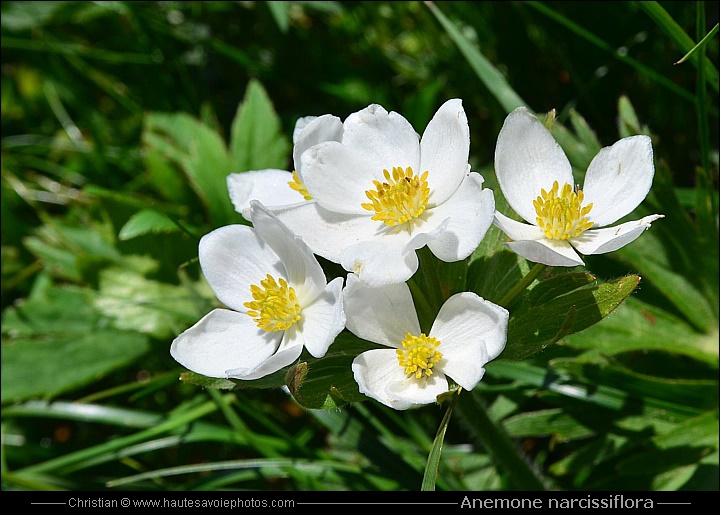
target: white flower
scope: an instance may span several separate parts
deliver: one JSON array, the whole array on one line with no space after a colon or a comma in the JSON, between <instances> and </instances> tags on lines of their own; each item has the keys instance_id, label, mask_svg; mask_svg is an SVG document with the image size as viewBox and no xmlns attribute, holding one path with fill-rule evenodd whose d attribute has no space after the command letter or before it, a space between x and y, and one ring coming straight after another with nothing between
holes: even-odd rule
<instances>
[{"instance_id":1,"label":"white flower","mask_svg":"<svg viewBox=\"0 0 720 515\"><path fill-rule=\"evenodd\" d=\"M174 359L187 368L204 376L250 380L270 374L294 362L305 347L311 355L321 358L344 327L345 319L342 304L342 278L336 278L328 284L321 266L306 245L259 203L251 202L254 228L241 225L231 225L216 229L202 238L199 245L199 258L203 273L218 299L230 309L215 309L173 341L170 351Z\"/></svg>"},{"instance_id":2,"label":"white flower","mask_svg":"<svg viewBox=\"0 0 720 515\"><path fill-rule=\"evenodd\" d=\"M303 183L299 156L311 146L324 141L340 141L343 127L340 119L329 114L317 117L313 116L301 117L296 123L293 135L293 162L296 170L290 171L275 169L256 170L229 174L226 180L230 198L237 212L241 213L246 220L251 221L250 200L257 200L267 207L307 203L312 198L307 191Z\"/></svg>"},{"instance_id":3,"label":"white flower","mask_svg":"<svg viewBox=\"0 0 720 515\"><path fill-rule=\"evenodd\" d=\"M343 294L348 329L358 337L389 347L365 351L353 360L352 369L360 392L394 409L403 410L415 405L433 403L437 396L449 390L448 376L463 389L470 390L483 378L485 364L498 356L505 347L509 314L507 310L486 300L471 292L458 293L449 298L441 308L428 334L422 333L409 289L406 283L373 288L367 287L353 274L349 274Z\"/></svg>"},{"instance_id":4,"label":"white flower","mask_svg":"<svg viewBox=\"0 0 720 515\"><path fill-rule=\"evenodd\" d=\"M618 249L633 241L657 219L665 215L651 215L613 227L597 229L611 224L631 212L644 200L650 189L654 173L653 153L650 138L642 135L623 138L611 146L601 149L589 165L582 190L576 190L573 186L572 169L566 155L543 124L524 107L519 107L508 115L498 137L495 155L495 170L500 187L511 208L531 225L515 221L499 212L495 213L495 224L512 240L506 244L518 254L531 261L552 266L576 266L585 264L575 251L585 255L607 253Z\"/></svg>"},{"instance_id":5,"label":"white flower","mask_svg":"<svg viewBox=\"0 0 720 515\"><path fill-rule=\"evenodd\" d=\"M315 253L342 266L372 287L407 281L418 268L417 250L427 245L436 257L447 262L462 260L474 251L492 223L494 208L493 191L482 188L483 177L471 171L468 163L470 142L468 122L460 100L454 98L442 105L429 123L421 139L406 119L375 104L351 115L344 121L341 141L325 141L309 148L300 157L304 184L314 200L302 205L273 210L284 223L301 236Z\"/></svg>"}]
</instances>

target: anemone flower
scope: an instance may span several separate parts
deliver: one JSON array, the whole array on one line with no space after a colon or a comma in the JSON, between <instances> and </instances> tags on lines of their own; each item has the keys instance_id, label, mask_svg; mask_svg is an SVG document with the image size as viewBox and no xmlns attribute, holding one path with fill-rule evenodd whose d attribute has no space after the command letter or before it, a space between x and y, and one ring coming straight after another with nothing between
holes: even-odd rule
<instances>
[{"instance_id":1,"label":"anemone flower","mask_svg":"<svg viewBox=\"0 0 720 515\"><path fill-rule=\"evenodd\" d=\"M172 342L170 352L174 359L190 370L209 377L251 380L271 374L294 362L305 348L314 357L322 357L344 327L345 319L342 303L342 278L336 278L328 284L322 268L307 246L258 202L252 201L251 206L254 227L231 225L219 228L204 236L199 243L199 259L203 273L218 299L229 309L216 308Z\"/></svg>"},{"instance_id":2,"label":"anemone flower","mask_svg":"<svg viewBox=\"0 0 720 515\"><path fill-rule=\"evenodd\" d=\"M349 274L343 292L347 328L358 337L387 347L363 352L352 362L352 370L360 392L396 410L404 410L416 405L433 403L439 395L450 389L448 378L465 390L472 390L485 374L484 366L499 355L505 347L509 314L507 310L482 298L471 292L458 293L448 298L441 308L428 334L422 333L408 285L404 283L372 288L365 285L353 274Z\"/></svg>"},{"instance_id":3,"label":"anemone flower","mask_svg":"<svg viewBox=\"0 0 720 515\"><path fill-rule=\"evenodd\" d=\"M492 223L494 210L493 191L482 188L483 178L471 170L468 162L470 140L467 118L459 99L451 99L440 107L420 137L407 120L396 112L389 112L379 105L373 104L346 117L340 141L323 141L302 152L300 159L304 183L313 200L305 204L273 210L284 223L300 236L316 254L341 265L372 287L407 281L419 267L416 250L427 245L435 256L445 262L462 260L474 251Z\"/></svg>"},{"instance_id":4,"label":"anemone flower","mask_svg":"<svg viewBox=\"0 0 720 515\"><path fill-rule=\"evenodd\" d=\"M245 219L251 221L250 200L256 200L269 207L305 203L312 199L304 185L299 157L307 148L323 141L339 141L342 134L342 123L340 119L329 114L320 116L306 116L297 120L293 134L293 161L295 169L291 171L273 169L255 170L229 174L226 180L230 198L237 212L241 213Z\"/></svg>"},{"instance_id":5,"label":"anemone flower","mask_svg":"<svg viewBox=\"0 0 720 515\"><path fill-rule=\"evenodd\" d=\"M521 223L496 211L494 224L510 238L507 245L518 254L531 261L552 266L576 266L585 264L578 254L586 255L607 253L618 249L632 242L656 220L665 216L656 214L606 228L634 210L646 197L650 189L654 173L653 152L650 138L642 135L623 138L611 146L600 150L588 167L582 190L575 188L570 164L565 154L544 125L524 107L519 107L508 115L499 134L495 154L495 170L500 188L511 208L528 223Z\"/></svg>"}]
</instances>

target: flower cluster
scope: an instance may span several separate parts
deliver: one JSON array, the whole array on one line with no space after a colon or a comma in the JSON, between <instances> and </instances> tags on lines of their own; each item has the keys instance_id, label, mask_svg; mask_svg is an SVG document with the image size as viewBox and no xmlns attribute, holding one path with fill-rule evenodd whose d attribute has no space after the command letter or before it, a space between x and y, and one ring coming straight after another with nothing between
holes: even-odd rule
<instances>
[{"instance_id":1,"label":"flower cluster","mask_svg":"<svg viewBox=\"0 0 720 515\"><path fill-rule=\"evenodd\" d=\"M436 258L447 263L463 260L473 253L493 223L510 238L506 245L526 259L552 266L584 265L579 255L609 252L630 243L661 214L603 229L632 211L648 194L654 171L651 143L645 135L626 138L600 151L587 170L583 191L575 188L569 161L543 124L523 107L510 113L497 139L495 169L500 189L514 211L530 224L521 223L496 211L493 191L483 187L483 177L469 168L469 124L460 99L451 99L441 106L420 136L405 118L374 103L342 120L332 115L300 118L293 133L293 170L261 170L232 174L226 179L233 206L253 225L230 225L203 236L199 246L200 267L217 297L228 309L215 309L173 341L170 354L184 367L210 377L249 380L263 377L296 362L303 350L320 359L343 329L382 347L358 354L351 367L360 392L398 411L431 402L455 386L471 391L483 377L485 364L499 356L506 346L509 311L469 291L447 297L427 334L422 331L407 282L419 270L418 250L426 246ZM342 266L348 275L328 282L316 255Z\"/></svg>"}]
</instances>

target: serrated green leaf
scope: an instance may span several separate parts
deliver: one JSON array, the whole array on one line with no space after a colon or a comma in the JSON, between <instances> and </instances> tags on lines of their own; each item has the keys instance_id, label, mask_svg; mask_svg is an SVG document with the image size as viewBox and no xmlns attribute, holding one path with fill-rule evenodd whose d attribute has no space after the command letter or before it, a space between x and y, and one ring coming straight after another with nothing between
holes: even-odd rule
<instances>
[{"instance_id":1,"label":"serrated green leaf","mask_svg":"<svg viewBox=\"0 0 720 515\"><path fill-rule=\"evenodd\" d=\"M127 240L141 235L152 234L166 233L179 231L179 227L165 214L153 209L145 209L133 214L121 229L118 236L119 240Z\"/></svg>"},{"instance_id":2,"label":"serrated green leaf","mask_svg":"<svg viewBox=\"0 0 720 515\"><path fill-rule=\"evenodd\" d=\"M524 304L512 314L509 323L507 345L500 358L516 360L524 359L535 354L564 336L581 331L599 322L615 309L635 290L641 279L637 276L631 275L590 288L584 288L539 305ZM574 312L571 321L569 315Z\"/></svg>"},{"instance_id":3,"label":"serrated green leaf","mask_svg":"<svg viewBox=\"0 0 720 515\"><path fill-rule=\"evenodd\" d=\"M141 332L159 338L170 338L182 332L190 324L198 319L193 299L184 287L150 280L133 271L117 267L111 267L99 272L99 291L95 302L98 310L113 320L113 327Z\"/></svg>"},{"instance_id":4,"label":"serrated green leaf","mask_svg":"<svg viewBox=\"0 0 720 515\"><path fill-rule=\"evenodd\" d=\"M239 172L272 168L281 169L287 169L291 145L282 132L281 122L274 109L273 105L261 83L253 78L248 84L243 101L239 106L231 128L230 151L230 172Z\"/></svg>"},{"instance_id":5,"label":"serrated green leaf","mask_svg":"<svg viewBox=\"0 0 720 515\"><path fill-rule=\"evenodd\" d=\"M528 297L528 302L532 305L537 305L547 303L553 299L581 288L595 283L596 277L589 273L585 272L571 272L569 273L562 273L541 281L530 290Z\"/></svg>"}]
</instances>

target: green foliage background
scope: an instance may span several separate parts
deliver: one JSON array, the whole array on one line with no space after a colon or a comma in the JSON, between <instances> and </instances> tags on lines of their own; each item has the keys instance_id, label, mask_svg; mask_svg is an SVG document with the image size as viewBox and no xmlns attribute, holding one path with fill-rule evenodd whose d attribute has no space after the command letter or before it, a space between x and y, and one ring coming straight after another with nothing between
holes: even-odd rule
<instances>
[{"instance_id":1,"label":"green foliage background","mask_svg":"<svg viewBox=\"0 0 720 515\"><path fill-rule=\"evenodd\" d=\"M244 222L226 197L226 174L264 168L290 169L291 133L297 117L332 113L343 118L373 102L402 113L420 133L443 100L462 97L471 128L471 163L495 192L499 210L510 213L494 180L492 161L496 136L508 111L521 104L540 114L556 109L555 136L568 155L579 179L597 150L629 134L647 134L653 138L657 174L649 197L631 216L665 213L642 237L614 254L586 257L587 269L550 272L514 304L507 354L487 366L487 374L447 427L436 488L447 490L506 490L523 484L474 428L482 413L525 459L545 487L563 490L718 490L718 73L717 2L2 2L2 489L275 490L418 490L444 408L436 404L401 413L305 384L296 401L280 389L284 374L248 385L209 384L180 368L168 353L170 341L211 309L216 302L197 265L197 240L216 226ZM445 291L467 288L497 302L531 267L501 246L503 235L494 228L463 267L439 270ZM356 342L343 337L319 372L349 363ZM549 334L532 327L537 319L556 321ZM709 33L710 37L684 63L675 64ZM326 262L330 274L342 272Z\"/></svg>"}]
</instances>

